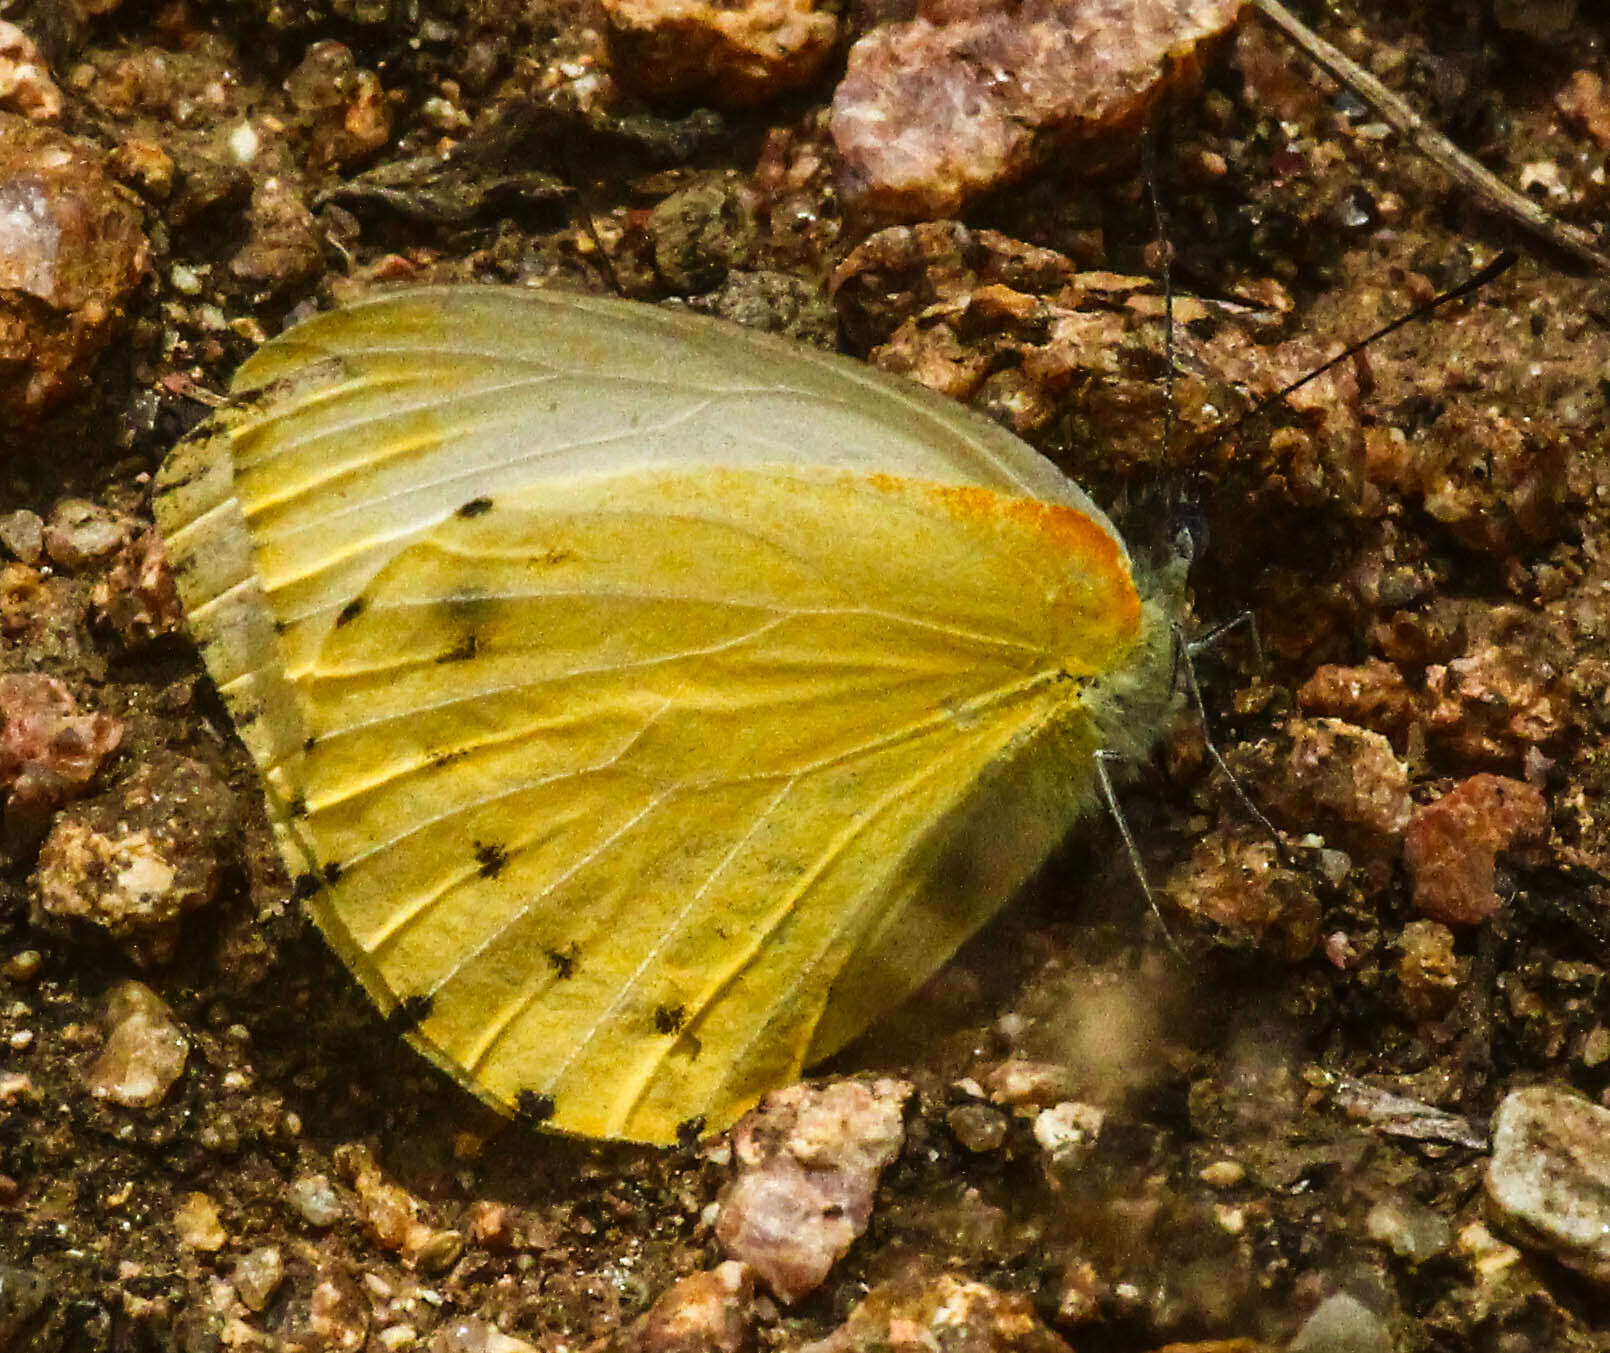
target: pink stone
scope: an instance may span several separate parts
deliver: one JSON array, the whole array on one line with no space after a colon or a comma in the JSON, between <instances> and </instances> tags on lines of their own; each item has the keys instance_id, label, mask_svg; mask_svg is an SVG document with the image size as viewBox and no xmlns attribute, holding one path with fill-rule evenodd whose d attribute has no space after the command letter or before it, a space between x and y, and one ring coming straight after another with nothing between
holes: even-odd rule
<instances>
[{"instance_id":1,"label":"pink stone","mask_svg":"<svg viewBox=\"0 0 1610 1353\"><path fill-rule=\"evenodd\" d=\"M1055 152L1076 172L1098 172L1134 149L1135 134L1165 92L1200 75L1202 45L1230 29L1239 15L1242 0L969 0L929 0L912 21L879 26L856 43L833 101L828 127L843 160L845 191L866 212L901 220L954 215L979 194L1025 176Z\"/></svg>"},{"instance_id":2,"label":"pink stone","mask_svg":"<svg viewBox=\"0 0 1610 1353\"><path fill-rule=\"evenodd\" d=\"M792 1085L771 1095L734 1127L731 1139L740 1171L721 1196L715 1234L729 1257L750 1265L780 1299L792 1303L816 1289L869 1222L878 1176L904 1143L903 1108L913 1089L905 1081L875 1080Z\"/></svg>"}]
</instances>

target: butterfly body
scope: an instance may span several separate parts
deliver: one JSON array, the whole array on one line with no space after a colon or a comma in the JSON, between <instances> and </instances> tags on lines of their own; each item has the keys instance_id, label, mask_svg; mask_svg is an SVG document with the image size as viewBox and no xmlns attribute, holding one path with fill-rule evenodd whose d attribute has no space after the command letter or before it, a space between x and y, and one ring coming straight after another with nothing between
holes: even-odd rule
<instances>
[{"instance_id":1,"label":"butterfly body","mask_svg":"<svg viewBox=\"0 0 1610 1353\"><path fill-rule=\"evenodd\" d=\"M1143 753L1172 707L1171 595L1143 595L1120 537L1077 487L1011 434L917 388L828 355L652 307L507 288L435 288L396 293L299 325L250 360L235 382L239 404L176 450L159 476L156 507L195 636L259 770L283 850L322 929L383 1010L399 1012L418 1047L488 1101L575 1134L668 1143L690 1118L720 1128L766 1091L847 1042L931 975L1027 878L1089 804L1096 749Z\"/></svg>"}]
</instances>

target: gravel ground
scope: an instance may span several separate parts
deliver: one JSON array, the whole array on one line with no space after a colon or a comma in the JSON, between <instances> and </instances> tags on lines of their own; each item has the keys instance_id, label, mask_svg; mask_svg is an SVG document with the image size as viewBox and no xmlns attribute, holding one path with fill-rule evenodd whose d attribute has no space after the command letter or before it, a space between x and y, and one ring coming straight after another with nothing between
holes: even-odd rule
<instances>
[{"instance_id":1,"label":"gravel ground","mask_svg":"<svg viewBox=\"0 0 1610 1353\"><path fill-rule=\"evenodd\" d=\"M635 102L588 5L500 0L82 3L0 6L40 47L34 67L0 37L0 340L0 784L7 788L0 895L0 1349L573 1349L611 1340L646 1350L844 1345L1112 1350L1607 1350L1606 1244L1550 1228L1563 1210L1601 1218L1610 1170L1592 1104L1610 1105L1610 842L1606 817L1610 479L1603 454L1610 290L1458 191L1249 16L1154 121L1183 374L1165 394L1157 227L1134 148L1090 182L1072 153L1041 154L1018 183L968 200L959 223L880 228L837 183L825 115L845 42L792 94L728 113ZM407 1050L303 918L275 854L254 773L183 634L149 523L149 475L256 345L298 315L389 283L474 279L541 282L683 304L852 351L965 398L1017 428L1107 502L1136 502L1160 479L1189 481L1208 541L1192 608L1200 628L1251 612L1265 648L1261 664L1240 632L1202 657L1208 728L1290 848L1283 859L1220 778L1189 718L1125 795L1129 820L1184 958L1160 941L1109 825L1095 821L919 998L822 1071L897 1077L912 1089L863 1234L822 1284L787 1304L725 1258L716 1205L737 1167L725 1137L666 1152L562 1140L498 1118ZM1504 178L1579 225L1603 217L1610 130L1608 24L1591 6L1337 2L1313 21ZM1199 431L1505 249L1522 254L1513 269L1211 446ZM1484 1187L1489 1117L1527 1086L1579 1096L1500 1137L1560 1166L1552 1199ZM15 261L24 180L69 203L79 267L47 304Z\"/></svg>"}]
</instances>

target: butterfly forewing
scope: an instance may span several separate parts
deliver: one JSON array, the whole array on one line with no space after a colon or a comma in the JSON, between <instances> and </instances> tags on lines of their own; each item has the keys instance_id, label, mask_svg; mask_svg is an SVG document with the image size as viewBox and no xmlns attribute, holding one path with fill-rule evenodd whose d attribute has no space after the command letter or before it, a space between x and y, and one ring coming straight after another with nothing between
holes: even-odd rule
<instances>
[{"instance_id":1,"label":"butterfly forewing","mask_svg":"<svg viewBox=\"0 0 1610 1353\"><path fill-rule=\"evenodd\" d=\"M170 460L157 499L194 629L269 786L268 800L293 870L317 881L313 913L379 1004L412 1011L418 1045L482 1096L575 1133L665 1142L694 1117L719 1127L915 988L1018 887L1081 808L1097 734L1080 701L1084 682L1122 664L1135 644L1140 610L1121 544L1074 486L1000 430L861 369L719 327L628 305L471 289L401 297L316 321L266 349L241 376L265 392ZM783 429L775 417L819 398L833 416ZM214 616L251 627L249 644L216 635ZM1029 480L1058 489L1049 502L1024 495Z\"/></svg>"}]
</instances>

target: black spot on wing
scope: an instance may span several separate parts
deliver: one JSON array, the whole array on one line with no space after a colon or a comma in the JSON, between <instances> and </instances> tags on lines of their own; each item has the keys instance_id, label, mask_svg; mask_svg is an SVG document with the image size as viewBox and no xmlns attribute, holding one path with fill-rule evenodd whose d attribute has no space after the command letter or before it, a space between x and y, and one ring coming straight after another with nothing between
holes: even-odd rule
<instances>
[{"instance_id":1,"label":"black spot on wing","mask_svg":"<svg viewBox=\"0 0 1610 1353\"><path fill-rule=\"evenodd\" d=\"M546 950L543 955L558 980L566 980L574 976L578 963L577 947L573 944L562 950Z\"/></svg>"},{"instance_id":2,"label":"black spot on wing","mask_svg":"<svg viewBox=\"0 0 1610 1353\"><path fill-rule=\"evenodd\" d=\"M319 876L311 872L306 872L297 875L293 880L292 887L292 895L299 901L307 901L319 892L322 886L322 882Z\"/></svg>"},{"instance_id":3,"label":"black spot on wing","mask_svg":"<svg viewBox=\"0 0 1610 1353\"><path fill-rule=\"evenodd\" d=\"M324 865L322 871L325 882L332 885L339 881L345 871L339 862L331 861Z\"/></svg>"},{"instance_id":4,"label":"black spot on wing","mask_svg":"<svg viewBox=\"0 0 1610 1353\"><path fill-rule=\"evenodd\" d=\"M428 994L414 994L403 999L385 1016L388 1027L399 1033L412 1032L429 1016L433 1007L433 998Z\"/></svg>"},{"instance_id":5,"label":"black spot on wing","mask_svg":"<svg viewBox=\"0 0 1610 1353\"><path fill-rule=\"evenodd\" d=\"M355 598L344 606L338 614L335 621L337 627L344 626L357 618L363 613L365 606L364 600L360 598Z\"/></svg>"},{"instance_id":6,"label":"black spot on wing","mask_svg":"<svg viewBox=\"0 0 1610 1353\"><path fill-rule=\"evenodd\" d=\"M673 1006L659 1006L654 1013L654 1023L656 1031L664 1036L681 1032L686 1020L686 1010L681 1004Z\"/></svg>"},{"instance_id":7,"label":"black spot on wing","mask_svg":"<svg viewBox=\"0 0 1610 1353\"><path fill-rule=\"evenodd\" d=\"M479 517L490 511L493 505L492 499L482 496L467 501L457 509L457 515L462 518L471 519Z\"/></svg>"},{"instance_id":8,"label":"black spot on wing","mask_svg":"<svg viewBox=\"0 0 1610 1353\"><path fill-rule=\"evenodd\" d=\"M465 635L453 648L437 657L436 662L445 663L467 661L475 657L479 648L479 642L475 634L471 633Z\"/></svg>"},{"instance_id":9,"label":"black spot on wing","mask_svg":"<svg viewBox=\"0 0 1610 1353\"><path fill-rule=\"evenodd\" d=\"M508 861L508 851L498 844L476 842L474 848L479 874L485 878L495 878L502 872Z\"/></svg>"},{"instance_id":10,"label":"black spot on wing","mask_svg":"<svg viewBox=\"0 0 1610 1353\"><path fill-rule=\"evenodd\" d=\"M556 1104L552 1095L527 1089L519 1092L515 1101L515 1111L517 1119L524 1123L534 1126L542 1124L550 1120L556 1112Z\"/></svg>"}]
</instances>

